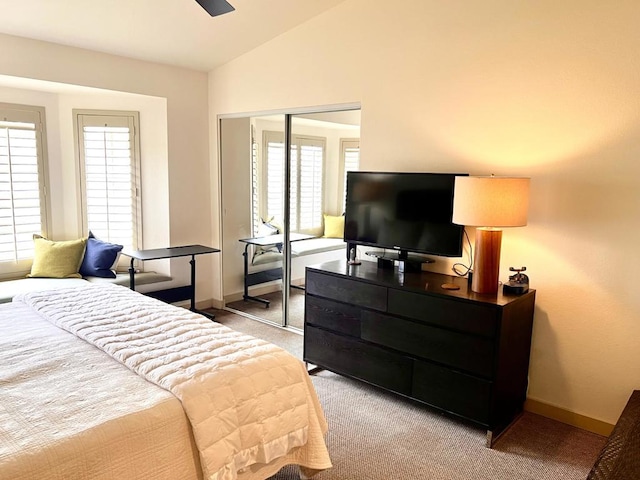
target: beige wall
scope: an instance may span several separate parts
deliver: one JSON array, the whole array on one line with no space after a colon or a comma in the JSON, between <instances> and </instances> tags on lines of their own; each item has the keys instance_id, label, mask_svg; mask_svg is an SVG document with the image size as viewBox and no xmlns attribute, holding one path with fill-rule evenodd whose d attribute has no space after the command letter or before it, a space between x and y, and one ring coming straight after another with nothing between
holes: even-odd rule
<instances>
[{"instance_id":1,"label":"beige wall","mask_svg":"<svg viewBox=\"0 0 640 480\"><path fill-rule=\"evenodd\" d=\"M49 145L54 162L50 171L56 214L52 234L62 238L72 238L78 234L76 184L73 162L74 148L71 127L71 108L101 108L137 110L141 112L141 156L143 172L143 196L144 248L196 243L211 244L211 195L209 179L208 106L207 77L205 73L155 64L22 38L0 35L0 75L54 82L50 87L63 93L28 93L23 89L11 98L31 98L48 102L47 124L50 128ZM197 299L206 302L212 299L214 255L198 258ZM179 284L189 283L189 265L187 259L178 259L171 262L171 273ZM77 86L107 90L111 92L90 92ZM27 81L25 85L37 92L38 85Z\"/></svg>"},{"instance_id":2,"label":"beige wall","mask_svg":"<svg viewBox=\"0 0 640 480\"><path fill-rule=\"evenodd\" d=\"M640 190L637 185L640 174L640 63L638 59L640 4L634 0L610 2L576 0L480 1L399 0L392 5L382 0L351 0L209 74L210 120L221 114L265 111L361 101L361 167L378 170L463 171L473 174L531 175L532 179L529 226L504 233L501 279L506 280L508 265L526 265L537 294L529 398L614 424L633 388L640 388L640 302L635 271L640 262ZM218 182L216 135L211 129L213 183ZM218 198L212 199L214 239L219 236Z\"/></svg>"}]
</instances>

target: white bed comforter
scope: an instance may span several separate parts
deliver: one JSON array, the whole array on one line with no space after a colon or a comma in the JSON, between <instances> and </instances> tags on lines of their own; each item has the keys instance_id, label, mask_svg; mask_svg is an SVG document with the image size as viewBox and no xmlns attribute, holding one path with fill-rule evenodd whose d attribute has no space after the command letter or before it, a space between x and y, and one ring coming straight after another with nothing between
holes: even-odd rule
<instances>
[{"instance_id":1,"label":"white bed comforter","mask_svg":"<svg viewBox=\"0 0 640 480\"><path fill-rule=\"evenodd\" d=\"M150 383L91 345L47 322L25 304L8 302L0 305L0 480L115 480L202 480L198 451L195 447L189 422L179 401L170 392Z\"/></svg>"},{"instance_id":2,"label":"white bed comforter","mask_svg":"<svg viewBox=\"0 0 640 480\"><path fill-rule=\"evenodd\" d=\"M331 467L323 436L327 427L315 392L302 362L280 348L261 340L241 334L186 310L166 304L115 285L102 285L26 294L13 299L31 307L51 323L74 334L102 350L147 380L170 391L180 400L189 419L200 455L204 478L215 480L235 480L239 473L249 472L258 465L270 463L279 458L287 457L287 463L296 463L315 471Z\"/></svg>"}]
</instances>

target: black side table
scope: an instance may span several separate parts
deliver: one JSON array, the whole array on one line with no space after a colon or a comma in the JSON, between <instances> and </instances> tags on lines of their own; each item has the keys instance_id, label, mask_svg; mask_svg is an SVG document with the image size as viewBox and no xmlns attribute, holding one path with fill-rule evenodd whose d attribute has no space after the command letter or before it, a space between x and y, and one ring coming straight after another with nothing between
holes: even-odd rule
<instances>
[{"instance_id":1,"label":"black side table","mask_svg":"<svg viewBox=\"0 0 640 480\"><path fill-rule=\"evenodd\" d=\"M190 299L190 310L203 315L213 320L214 315L196 309L195 300L196 265L195 256L200 255L214 253L220 253L219 249L214 248L201 245L188 245L183 246L155 249L151 249L123 252L124 255L131 257L131 261L129 269L130 283L130 288L135 291L135 277L134 260L146 261L191 256L190 264L191 266L191 280L190 284L187 288L189 293L188 297L172 299L175 301ZM168 290L181 290L185 287L179 287L175 289Z\"/></svg>"}]
</instances>

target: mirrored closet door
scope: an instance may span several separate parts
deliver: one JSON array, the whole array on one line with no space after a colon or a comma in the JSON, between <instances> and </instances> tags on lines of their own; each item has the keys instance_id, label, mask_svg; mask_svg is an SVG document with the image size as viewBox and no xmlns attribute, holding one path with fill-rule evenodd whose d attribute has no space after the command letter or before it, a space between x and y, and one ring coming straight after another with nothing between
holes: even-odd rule
<instances>
[{"instance_id":1,"label":"mirrored closet door","mask_svg":"<svg viewBox=\"0 0 640 480\"><path fill-rule=\"evenodd\" d=\"M284 221L284 192L265 188L270 180L263 159L270 154L262 149L271 149L271 161L273 165L278 161L280 173L274 172L280 185L285 162L284 153L284 115L271 115L263 117L224 118L220 120L221 183L222 203L222 256L224 299L226 307L278 325L284 325L282 310L282 280ZM280 132L280 144L264 142L264 132Z\"/></svg>"},{"instance_id":2,"label":"mirrored closet door","mask_svg":"<svg viewBox=\"0 0 640 480\"><path fill-rule=\"evenodd\" d=\"M344 199L346 171L359 169L360 110L356 110L255 116L240 118L224 118L220 120L223 240L222 248L225 303L227 307L237 312L279 325L301 329L304 315L304 270L307 265L347 258L342 238Z\"/></svg>"}]
</instances>

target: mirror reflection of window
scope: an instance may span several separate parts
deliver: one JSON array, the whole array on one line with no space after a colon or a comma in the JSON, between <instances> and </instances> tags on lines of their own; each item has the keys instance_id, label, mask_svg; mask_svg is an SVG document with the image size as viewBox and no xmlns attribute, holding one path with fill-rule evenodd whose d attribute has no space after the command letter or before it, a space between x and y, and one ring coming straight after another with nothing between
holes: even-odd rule
<instances>
[{"instance_id":1,"label":"mirror reflection of window","mask_svg":"<svg viewBox=\"0 0 640 480\"><path fill-rule=\"evenodd\" d=\"M311 233L320 229L322 225L322 221L324 190L323 186L324 164L326 145L325 138L293 135L291 145L290 227L292 232ZM277 223L282 223L281 217L283 209L284 182L284 137L282 132L263 131L265 157L262 162L265 166L262 186L264 202L261 206L254 196L254 203L258 209L258 215L254 214L254 222L259 217L263 222L273 220Z\"/></svg>"},{"instance_id":2,"label":"mirror reflection of window","mask_svg":"<svg viewBox=\"0 0 640 480\"><path fill-rule=\"evenodd\" d=\"M350 171L358 171L360 162L360 141L356 138L349 139L340 139L340 170L342 174L342 183L340 189L342 196L342 208L344 213L346 205L346 183L347 173Z\"/></svg>"}]
</instances>

